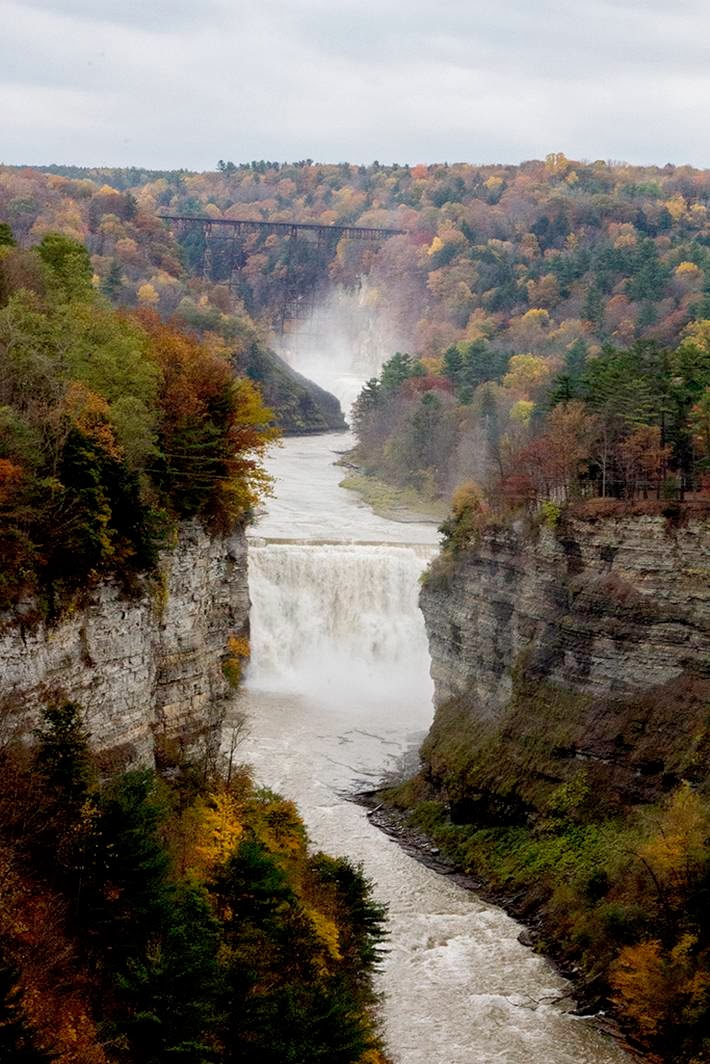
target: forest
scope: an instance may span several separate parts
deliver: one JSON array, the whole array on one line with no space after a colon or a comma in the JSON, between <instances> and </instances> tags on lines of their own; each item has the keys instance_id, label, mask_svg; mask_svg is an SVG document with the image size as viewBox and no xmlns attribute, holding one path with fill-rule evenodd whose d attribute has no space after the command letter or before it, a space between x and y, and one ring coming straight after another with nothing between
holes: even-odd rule
<instances>
[{"instance_id":1,"label":"forest","mask_svg":"<svg viewBox=\"0 0 710 1064\"><path fill-rule=\"evenodd\" d=\"M680 343L669 351L654 341L639 341L628 349L605 348L596 357L588 354L583 344L575 343L560 362L528 354L502 356L483 341L450 346L438 360L395 354L361 392L352 416L359 443L354 454L362 468L392 483L413 489L425 500L452 499L452 513L443 526L445 546L466 547L484 523L520 514L541 514L554 524L565 506L596 506L599 513L615 504L648 509L707 503L710 472L710 321L689 324Z\"/></svg>"},{"instance_id":2,"label":"forest","mask_svg":"<svg viewBox=\"0 0 710 1064\"><path fill-rule=\"evenodd\" d=\"M0 609L27 619L58 617L94 582L113 575L129 587L151 573L178 520L197 518L216 531L246 519L269 487L259 460L275 434L272 415L249 377L283 319L284 285L305 305L347 291L394 345L354 405L355 461L363 472L445 510L442 557L428 579L456 580L457 566L488 526L516 522L561 531L568 515L660 514L670 523L707 510L710 477L710 170L575 161L557 153L516 166L335 164L221 161L214 172L0 167L0 550L10 561L0 575ZM18 929L10 906L0 913L4 1002L0 1033L29 1060L51 1059L53 1030L65 1061L137 1060L135 1045L154 1045L154 1059L287 1061L380 1062L369 979L382 933L382 916L357 868L306 851L302 826L290 804L255 788L242 771L231 783L183 764L171 778L143 772L100 781L71 706L50 707L33 749L2 746L7 779L3 862L25 920ZM640 1046L662 1059L701 1060L708 1035L708 805L703 790L682 782L661 800L631 809L605 806L582 773L544 797L526 823L456 823L446 802L416 780L393 797L457 864L548 915L542 948L562 954L604 1007L611 1002ZM236 268L227 255L207 255L199 229L173 235L161 210L223 218L382 226L405 230L376 247L343 240L321 246L252 231L241 240ZM468 707L448 706L451 748L424 752L476 783L462 757ZM534 746L522 707L547 708L519 691L513 730ZM39 946L55 911L57 965L50 970ZM61 841L59 862L51 863L44 821ZM129 924L136 932L128 954L120 936ZM100 1030L98 1000L111 1006Z\"/></svg>"},{"instance_id":3,"label":"forest","mask_svg":"<svg viewBox=\"0 0 710 1064\"><path fill-rule=\"evenodd\" d=\"M409 355L396 356L383 376L367 385L357 409L358 460L365 470L442 506L462 484L487 506L529 507L538 498L559 506L570 494L631 499L692 496L703 488L710 446L710 394L707 389L710 300L710 172L686 167L644 167L572 160L558 153L517 166L431 165L405 166L221 161L215 172L0 168L0 210L21 246L39 242L54 229L86 244L93 287L118 306L151 309L217 347L224 346L247 372L283 313L284 286L308 303L334 289L359 293L364 312ZM199 229L174 236L158 215L165 210L208 217L397 227L406 231L378 247L345 240L323 246L252 231L241 239L236 273L216 248L205 269L204 238Z\"/></svg>"},{"instance_id":4,"label":"forest","mask_svg":"<svg viewBox=\"0 0 710 1064\"><path fill-rule=\"evenodd\" d=\"M257 1064L302 1064L305 1060L330 1064L384 1064L374 1017L375 1000L369 978L379 957L384 934L384 909L373 901L364 874L345 859L309 852L305 830L293 803L254 785L245 766L219 764L164 748L158 756L160 771L137 769L105 778L89 748L78 705L63 701L49 703L31 745L22 738L11 702L3 701L0 760L4 782L0 808L0 1060L32 1064L151 1064L171 1060L205 1064L233 1061Z\"/></svg>"},{"instance_id":5,"label":"forest","mask_svg":"<svg viewBox=\"0 0 710 1064\"><path fill-rule=\"evenodd\" d=\"M343 240L326 250L301 242L290 268L303 293L318 279L355 288L366 275L368 305L390 318L401 349L436 358L452 344L488 339L502 352L560 357L579 339L588 344L593 355L605 342L626 349L637 339L674 344L689 321L708 316L708 292L710 171L684 167L640 167L602 162L579 162L558 153L516 166L435 165L401 166L257 162L236 166L228 162L207 173L49 167L45 170L0 167L0 216L11 225L20 244L36 243L49 231L58 230L85 243L91 255L95 283L118 304L154 306L165 317L174 313L216 329L230 328L236 344L251 321L272 326L278 321L280 289L289 256L288 239L251 232L241 245L238 271L230 292L218 254L204 278L200 233L185 233L178 242L158 216L161 210L226 218L395 227L406 231L377 248Z\"/></svg>"},{"instance_id":6,"label":"forest","mask_svg":"<svg viewBox=\"0 0 710 1064\"><path fill-rule=\"evenodd\" d=\"M246 518L269 484L259 460L275 435L270 413L250 379L236 377L226 347L215 340L203 343L185 331L161 321L154 309L117 312L93 286L89 253L73 236L50 233L31 249L18 249L6 224L0 230L0 551L4 560L0 577L0 611L20 610L24 622L59 615L101 579L114 576L127 588L155 569L160 548L168 544L178 521L196 517L214 531L225 531Z\"/></svg>"}]
</instances>

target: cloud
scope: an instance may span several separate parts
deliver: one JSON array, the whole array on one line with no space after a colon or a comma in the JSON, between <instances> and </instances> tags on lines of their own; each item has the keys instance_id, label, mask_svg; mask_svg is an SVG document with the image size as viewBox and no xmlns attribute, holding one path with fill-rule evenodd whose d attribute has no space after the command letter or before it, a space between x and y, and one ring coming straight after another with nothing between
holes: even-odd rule
<instances>
[{"instance_id":1,"label":"cloud","mask_svg":"<svg viewBox=\"0 0 710 1064\"><path fill-rule=\"evenodd\" d=\"M710 165L706 136L710 82L706 57L710 12L703 0L561 0L497 0L439 0L294 0L207 0L201 4L163 0L33 0L5 4L0 57L0 153L7 162L213 167L218 158L305 158L360 161L517 161L560 149L573 156Z\"/></svg>"}]
</instances>

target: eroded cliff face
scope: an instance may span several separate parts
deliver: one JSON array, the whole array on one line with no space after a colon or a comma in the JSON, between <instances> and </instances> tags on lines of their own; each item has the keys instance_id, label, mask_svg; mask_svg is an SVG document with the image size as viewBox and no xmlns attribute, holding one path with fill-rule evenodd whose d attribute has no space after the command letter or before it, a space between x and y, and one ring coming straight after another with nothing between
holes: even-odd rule
<instances>
[{"instance_id":1,"label":"eroded cliff face","mask_svg":"<svg viewBox=\"0 0 710 1064\"><path fill-rule=\"evenodd\" d=\"M159 580L149 582L140 596L128 599L114 586L103 585L92 594L87 606L53 626L42 625L27 630L11 625L0 634L0 685L3 701L22 710L25 727L32 723L49 693L76 700L82 707L93 745L119 763L152 763L156 740L192 740L218 727L231 692L222 670L230 636L247 633L249 609L246 539L241 529L226 537L210 538L196 521L182 524L174 547L161 558Z\"/></svg>"},{"instance_id":2,"label":"eroded cliff face","mask_svg":"<svg viewBox=\"0 0 710 1064\"><path fill-rule=\"evenodd\" d=\"M558 529L491 529L484 533L477 547L437 562L420 596L430 641L437 708L436 720L424 748L425 766L432 779L456 801L486 789L526 805L538 805L548 789L568 779L583 765L607 796L622 801L645 800L674 785L678 778L707 778L707 722L710 699L710 523L696 518L674 525L663 516L629 516L566 520Z\"/></svg>"}]
</instances>

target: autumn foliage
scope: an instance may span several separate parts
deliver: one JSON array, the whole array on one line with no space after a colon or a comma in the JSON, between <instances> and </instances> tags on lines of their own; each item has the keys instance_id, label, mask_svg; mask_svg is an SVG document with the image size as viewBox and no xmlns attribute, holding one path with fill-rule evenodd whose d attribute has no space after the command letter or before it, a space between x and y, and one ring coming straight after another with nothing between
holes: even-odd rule
<instances>
[{"instance_id":1,"label":"autumn foliage","mask_svg":"<svg viewBox=\"0 0 710 1064\"><path fill-rule=\"evenodd\" d=\"M150 770L136 770L102 781L87 746L78 707L60 702L49 707L32 749L12 734L10 708L3 717L2 769L7 788L0 799L0 1035L1 1059L41 1064L153 1064L177 1058L191 1064L283 1064L285 1060L348 1064L385 1064L374 1016L375 998L370 983L383 935L384 910L371 899L369 882L348 861L310 853L304 827L292 802L254 787L244 766L231 773L229 784L214 763L182 760L172 765L170 785Z\"/></svg>"},{"instance_id":2,"label":"autumn foliage","mask_svg":"<svg viewBox=\"0 0 710 1064\"><path fill-rule=\"evenodd\" d=\"M202 342L178 327L162 323L154 311L117 312L92 290L89 259L84 247L68 237L51 233L34 250L0 249L0 608L9 609L23 602L24 616L54 615L96 580L115 576L127 588L155 568L158 552L178 519L197 518L214 533L227 532L239 521L244 521L269 485L260 460L275 433L255 385L236 376L226 346L215 339Z\"/></svg>"}]
</instances>

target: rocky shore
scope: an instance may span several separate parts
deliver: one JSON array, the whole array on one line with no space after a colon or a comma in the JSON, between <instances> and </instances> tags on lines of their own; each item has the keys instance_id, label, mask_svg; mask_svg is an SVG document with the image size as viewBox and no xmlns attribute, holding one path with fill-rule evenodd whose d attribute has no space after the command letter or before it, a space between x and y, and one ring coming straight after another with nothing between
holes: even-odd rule
<instances>
[{"instance_id":1,"label":"rocky shore","mask_svg":"<svg viewBox=\"0 0 710 1064\"><path fill-rule=\"evenodd\" d=\"M581 1018L588 1018L600 1031L616 1040L632 1058L657 1064L661 1062L644 1052L628 1038L615 1018L604 1011L599 1011L591 983L586 983L578 969L565 964L561 955L539 949L543 924L540 915L524 903L523 894L499 890L477 878L467 874L447 857L425 833L412 825L406 813L389 805L386 800L386 791L379 789L368 789L355 792L350 796L351 801L367 809L367 816L371 823L395 842L412 858L487 902L500 908L523 925L517 940L524 946L544 952L547 959L570 984L570 992L559 997L559 1001L569 1000L571 1012Z\"/></svg>"}]
</instances>

